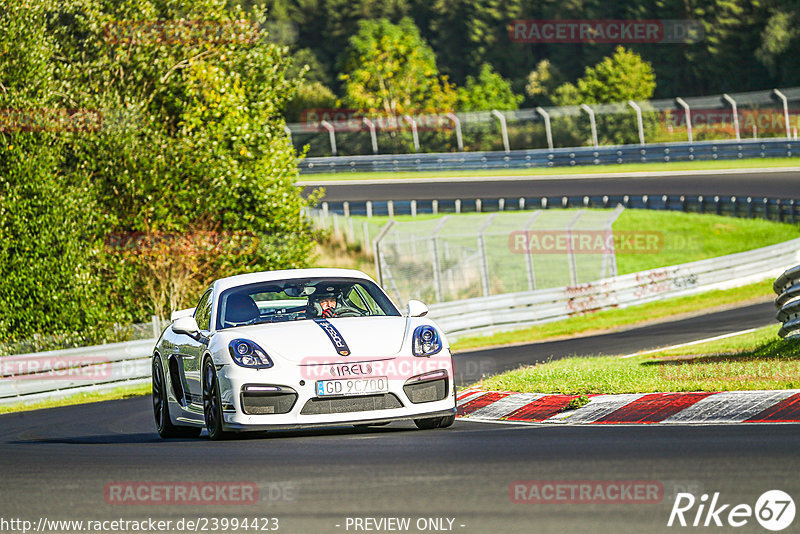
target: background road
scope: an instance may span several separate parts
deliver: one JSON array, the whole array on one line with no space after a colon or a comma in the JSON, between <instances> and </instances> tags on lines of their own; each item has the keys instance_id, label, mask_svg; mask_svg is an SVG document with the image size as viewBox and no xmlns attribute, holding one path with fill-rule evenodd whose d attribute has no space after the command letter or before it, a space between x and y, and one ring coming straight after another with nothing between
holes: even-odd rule
<instances>
[{"instance_id":1,"label":"background road","mask_svg":"<svg viewBox=\"0 0 800 534\"><path fill-rule=\"evenodd\" d=\"M279 518L281 533L345 532L346 517L453 517L455 532L630 532L665 532L675 491L721 492L721 502L754 504L761 492L781 488L800 502L800 425L679 426L553 426L493 425L458 421L449 430L419 431L404 422L359 433L351 428L259 434L235 441L211 442L206 439L161 441L154 430L150 397L131 399L0 416L0 517L98 520L118 519L272 516ZM624 352L768 323L769 303L615 334L494 351L499 365L512 365L526 354L534 360L549 353ZM103 495L106 484L123 481L236 481L257 483L261 502L248 506L131 506L106 503ZM508 485L517 480L647 480L664 485L660 503L651 504L516 504L509 501ZM753 521L738 532L764 532ZM457 356L463 368L464 358L492 356L488 352Z\"/></svg>"},{"instance_id":2,"label":"background road","mask_svg":"<svg viewBox=\"0 0 800 534\"><path fill-rule=\"evenodd\" d=\"M326 192L325 201L355 201L412 200L470 198L510 198L546 196L605 195L698 195L733 195L740 196L793 198L797 196L800 171L783 171L728 173L721 171L716 174L705 174L697 176L677 174L670 176L642 177L598 177L587 179L546 178L541 176L503 181L494 177L490 180L439 181L430 178L423 183L360 184L356 182L345 185L324 185ZM308 194L314 187L307 187L303 190ZM313 181L313 175L300 179Z\"/></svg>"}]
</instances>

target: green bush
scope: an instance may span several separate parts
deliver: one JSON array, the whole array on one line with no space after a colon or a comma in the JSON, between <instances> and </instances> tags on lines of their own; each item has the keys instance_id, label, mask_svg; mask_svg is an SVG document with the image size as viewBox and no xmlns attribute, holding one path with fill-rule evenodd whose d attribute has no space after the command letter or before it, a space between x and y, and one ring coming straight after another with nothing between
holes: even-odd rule
<instances>
[{"instance_id":1,"label":"green bush","mask_svg":"<svg viewBox=\"0 0 800 534\"><path fill-rule=\"evenodd\" d=\"M0 16L5 31L0 37L0 109L52 110L85 109L103 122L79 129L53 126L22 129L15 125L0 128L0 239L0 303L4 311L0 324L0 341L18 340L38 332L79 332L97 339L106 338L114 323L146 321L153 312L165 317L172 308L191 306L199 291L214 278L248 271L305 266L313 240L301 210L308 204L293 185L297 172L295 154L285 134L280 113L299 83L286 75L291 63L286 50L256 31L266 19L258 9L249 15L216 2L162 2L139 0L112 5L98 0L69 0L58 4L5 0ZM207 38L182 38L161 29L182 28L180 20L208 26ZM215 31L234 27L242 32L214 40ZM140 34L113 32L114 28L130 30L136 24ZM134 242L130 236L150 236Z\"/></svg>"}]
</instances>

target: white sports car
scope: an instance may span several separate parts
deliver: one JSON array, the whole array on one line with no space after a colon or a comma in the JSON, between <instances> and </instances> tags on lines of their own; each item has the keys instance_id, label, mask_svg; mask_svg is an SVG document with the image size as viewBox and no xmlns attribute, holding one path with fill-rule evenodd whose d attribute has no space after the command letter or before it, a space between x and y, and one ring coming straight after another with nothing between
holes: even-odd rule
<instances>
[{"instance_id":1,"label":"white sports car","mask_svg":"<svg viewBox=\"0 0 800 534\"><path fill-rule=\"evenodd\" d=\"M152 369L153 407L158 432L163 438L198 436L204 426L212 439L220 439L238 431L352 424L357 426L385 424L397 420L412 419L420 429L445 428L453 423L456 410L452 360L445 334L426 316L427 307L419 301L410 301L403 316L381 288L368 276L358 271L326 268L261 272L218 279L202 296L194 308L173 313L173 322L162 334L155 346Z\"/></svg>"}]
</instances>

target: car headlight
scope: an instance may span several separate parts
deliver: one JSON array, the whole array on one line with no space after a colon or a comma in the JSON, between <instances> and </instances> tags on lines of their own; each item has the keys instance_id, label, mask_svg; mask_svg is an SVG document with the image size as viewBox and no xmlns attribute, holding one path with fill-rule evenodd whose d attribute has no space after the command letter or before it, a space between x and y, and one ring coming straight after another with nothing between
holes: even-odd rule
<instances>
[{"instance_id":1,"label":"car headlight","mask_svg":"<svg viewBox=\"0 0 800 534\"><path fill-rule=\"evenodd\" d=\"M241 366L251 368L269 368L273 366L273 362L262 348L254 342L243 339L234 339L229 344L229 351L234 362Z\"/></svg>"},{"instance_id":2,"label":"car headlight","mask_svg":"<svg viewBox=\"0 0 800 534\"><path fill-rule=\"evenodd\" d=\"M437 353L442 350L442 345L440 337L436 329L432 326L425 325L415 328L413 336L413 346L412 351L415 356L429 356Z\"/></svg>"}]
</instances>

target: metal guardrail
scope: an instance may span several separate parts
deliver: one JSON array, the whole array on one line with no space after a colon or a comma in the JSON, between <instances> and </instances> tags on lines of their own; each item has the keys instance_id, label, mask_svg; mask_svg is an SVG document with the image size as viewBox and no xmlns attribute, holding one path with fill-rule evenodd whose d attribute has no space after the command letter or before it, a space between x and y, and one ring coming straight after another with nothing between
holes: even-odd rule
<instances>
[{"instance_id":1,"label":"metal guardrail","mask_svg":"<svg viewBox=\"0 0 800 534\"><path fill-rule=\"evenodd\" d=\"M626 208L676 211L713 214L744 218L760 218L782 222L796 223L800 218L800 201L795 199L764 197L744 197L713 195L596 195L586 196L491 198L477 198L418 200L348 201L322 202L319 210L311 210L310 214L324 226L338 227L335 216L383 216L485 212L529 210L559 208L597 208L608 209L621 205Z\"/></svg>"},{"instance_id":2,"label":"metal guardrail","mask_svg":"<svg viewBox=\"0 0 800 534\"><path fill-rule=\"evenodd\" d=\"M787 270L778 276L773 285L774 292L778 295L775 301L775 306L779 310L776 316L777 321L783 323L779 331L779 336L783 338L789 336L800 336L800 264Z\"/></svg>"},{"instance_id":3,"label":"metal guardrail","mask_svg":"<svg viewBox=\"0 0 800 534\"><path fill-rule=\"evenodd\" d=\"M800 153L800 141L785 139L756 139L752 140L739 140L666 143L642 145L629 145L520 150L465 153L425 153L389 155L316 157L301 159L298 164L301 175L324 173L480 170L487 169L509 169L651 162L788 157Z\"/></svg>"},{"instance_id":4,"label":"metal guardrail","mask_svg":"<svg viewBox=\"0 0 800 534\"><path fill-rule=\"evenodd\" d=\"M62 350L13 355L0 358L0 405L33 402L40 400L63 398L80 393L89 393L112 389L121 386L148 383L150 375L150 359L156 339L146 339L133 341Z\"/></svg>"},{"instance_id":5,"label":"metal guardrail","mask_svg":"<svg viewBox=\"0 0 800 534\"><path fill-rule=\"evenodd\" d=\"M443 329L451 340L469 334L480 334L566 319L574 316L612 308L621 308L662 299L689 295L717 289L725 289L774 277L788 266L800 262L800 238L790 241L750 251L673 266L629 274L574 286L523 292L430 305L430 315Z\"/></svg>"}]
</instances>

